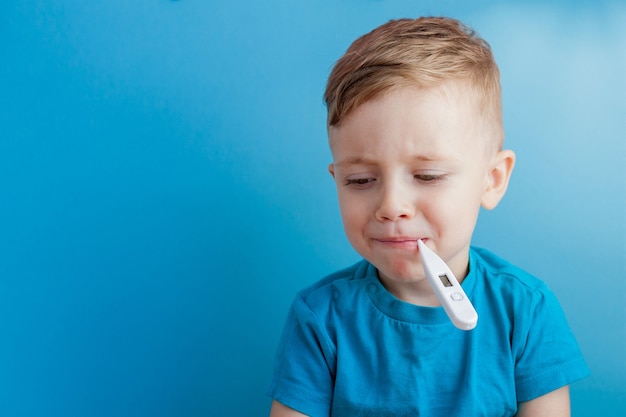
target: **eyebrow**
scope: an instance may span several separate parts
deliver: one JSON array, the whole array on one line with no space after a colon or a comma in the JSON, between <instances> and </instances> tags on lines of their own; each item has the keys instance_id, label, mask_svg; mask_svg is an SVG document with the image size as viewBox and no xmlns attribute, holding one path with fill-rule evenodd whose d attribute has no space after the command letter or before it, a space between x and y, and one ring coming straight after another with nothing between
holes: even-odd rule
<instances>
[{"instance_id":1,"label":"eyebrow","mask_svg":"<svg viewBox=\"0 0 626 417\"><path fill-rule=\"evenodd\" d=\"M373 159L360 156L352 156L343 159L334 164L335 166L358 165L376 165L379 163ZM433 155L417 155L411 158L412 161L423 162L428 162L439 161L444 158L437 157Z\"/></svg>"}]
</instances>

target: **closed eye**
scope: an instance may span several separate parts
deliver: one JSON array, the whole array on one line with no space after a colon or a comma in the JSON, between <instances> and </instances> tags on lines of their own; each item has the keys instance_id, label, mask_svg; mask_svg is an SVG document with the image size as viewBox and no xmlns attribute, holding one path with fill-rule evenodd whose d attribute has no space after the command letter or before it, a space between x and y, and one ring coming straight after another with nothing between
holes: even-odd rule
<instances>
[{"instance_id":1,"label":"closed eye","mask_svg":"<svg viewBox=\"0 0 626 417\"><path fill-rule=\"evenodd\" d=\"M355 188L360 189L366 188L372 185L376 180L375 178L355 178L353 179L346 179L344 183L345 186L351 186Z\"/></svg>"},{"instance_id":2,"label":"closed eye","mask_svg":"<svg viewBox=\"0 0 626 417\"><path fill-rule=\"evenodd\" d=\"M419 181L425 183L433 184L438 183L442 181L446 178L446 174L435 174L426 173L422 174L418 174L414 175L414 178Z\"/></svg>"}]
</instances>

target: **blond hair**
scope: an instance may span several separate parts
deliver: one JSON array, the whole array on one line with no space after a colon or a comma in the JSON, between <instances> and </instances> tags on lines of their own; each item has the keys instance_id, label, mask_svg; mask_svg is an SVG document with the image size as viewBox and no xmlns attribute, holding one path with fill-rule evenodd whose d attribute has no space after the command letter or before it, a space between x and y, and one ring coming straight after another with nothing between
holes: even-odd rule
<instances>
[{"instance_id":1,"label":"blond hair","mask_svg":"<svg viewBox=\"0 0 626 417\"><path fill-rule=\"evenodd\" d=\"M500 79L498 68L488 43L476 34L473 30L457 20L443 17L423 17L416 19L392 20L355 40L331 71L324 96L328 111L328 126L338 126L349 113L360 105L394 88L404 86L416 86L420 88L435 87L449 80L464 81L477 93L479 110L485 124L495 135L496 146L501 148L503 139Z\"/></svg>"}]
</instances>

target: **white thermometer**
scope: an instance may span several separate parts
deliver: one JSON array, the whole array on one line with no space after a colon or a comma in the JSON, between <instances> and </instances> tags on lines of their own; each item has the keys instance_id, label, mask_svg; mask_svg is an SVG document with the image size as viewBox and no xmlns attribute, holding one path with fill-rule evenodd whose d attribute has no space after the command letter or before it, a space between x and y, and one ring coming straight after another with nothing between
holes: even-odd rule
<instances>
[{"instance_id":1,"label":"white thermometer","mask_svg":"<svg viewBox=\"0 0 626 417\"><path fill-rule=\"evenodd\" d=\"M477 313L454 275L445 262L430 249L421 241L421 240L417 240L419 251L426 276L433 290L451 321L458 328L462 330L471 330L476 326L478 319Z\"/></svg>"}]
</instances>

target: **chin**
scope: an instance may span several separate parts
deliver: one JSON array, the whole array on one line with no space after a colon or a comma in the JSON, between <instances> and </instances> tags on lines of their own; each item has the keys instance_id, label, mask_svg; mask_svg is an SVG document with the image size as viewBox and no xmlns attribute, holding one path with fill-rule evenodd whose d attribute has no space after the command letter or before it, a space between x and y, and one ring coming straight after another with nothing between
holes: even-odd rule
<instances>
[{"instance_id":1,"label":"chin","mask_svg":"<svg viewBox=\"0 0 626 417\"><path fill-rule=\"evenodd\" d=\"M408 264L405 262L403 263L398 263L389 267L383 267L381 268L377 266L380 275L384 276L387 279L392 280L398 282L412 282L419 281L423 275L423 271L421 266Z\"/></svg>"}]
</instances>

